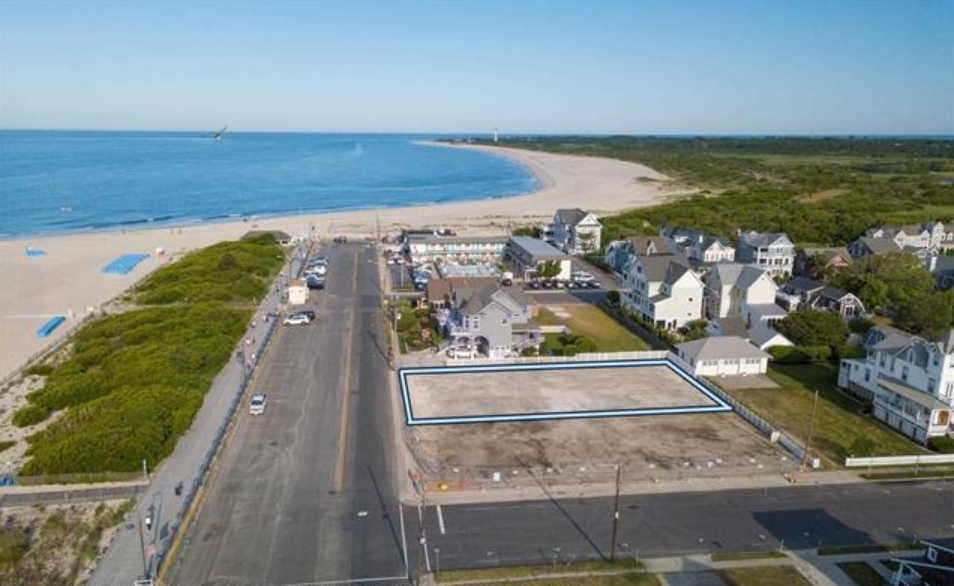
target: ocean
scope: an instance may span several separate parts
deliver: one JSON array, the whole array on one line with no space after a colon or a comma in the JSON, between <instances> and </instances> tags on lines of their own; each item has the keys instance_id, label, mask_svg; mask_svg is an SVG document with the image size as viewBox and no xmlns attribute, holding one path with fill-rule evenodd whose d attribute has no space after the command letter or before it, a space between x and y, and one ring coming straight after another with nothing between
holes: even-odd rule
<instances>
[{"instance_id":1,"label":"ocean","mask_svg":"<svg viewBox=\"0 0 954 586\"><path fill-rule=\"evenodd\" d=\"M193 224L306 213L405 206L518 195L538 189L538 181L527 169L507 159L470 150L433 147L420 142L449 137L436 135L227 133L218 141L210 133L146 132L0 131L0 238Z\"/></svg>"}]
</instances>

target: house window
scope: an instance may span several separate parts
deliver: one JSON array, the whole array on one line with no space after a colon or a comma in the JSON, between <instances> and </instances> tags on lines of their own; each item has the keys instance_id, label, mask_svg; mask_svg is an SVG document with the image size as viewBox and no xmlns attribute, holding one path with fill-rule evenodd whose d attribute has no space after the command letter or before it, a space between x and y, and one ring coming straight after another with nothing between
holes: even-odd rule
<instances>
[{"instance_id":1,"label":"house window","mask_svg":"<svg viewBox=\"0 0 954 586\"><path fill-rule=\"evenodd\" d=\"M506 318L502 318L501 323L505 325L508 323L508 319Z\"/></svg>"},{"instance_id":2,"label":"house window","mask_svg":"<svg viewBox=\"0 0 954 586\"><path fill-rule=\"evenodd\" d=\"M927 391L930 393L934 393L935 389L937 386L937 382L935 379L931 378L928 381L928 386Z\"/></svg>"},{"instance_id":3,"label":"house window","mask_svg":"<svg viewBox=\"0 0 954 586\"><path fill-rule=\"evenodd\" d=\"M471 319L471 329L476 330L480 329L480 321L479 316L472 316Z\"/></svg>"},{"instance_id":4,"label":"house window","mask_svg":"<svg viewBox=\"0 0 954 586\"><path fill-rule=\"evenodd\" d=\"M870 380L870 376L871 372L870 369L866 368L865 371L864 380L865 382L869 382Z\"/></svg>"},{"instance_id":5,"label":"house window","mask_svg":"<svg viewBox=\"0 0 954 586\"><path fill-rule=\"evenodd\" d=\"M954 394L954 382L950 382L946 383L945 388L944 394L949 400Z\"/></svg>"},{"instance_id":6,"label":"house window","mask_svg":"<svg viewBox=\"0 0 954 586\"><path fill-rule=\"evenodd\" d=\"M881 354L879 363L881 367L884 367L886 364L886 356L883 354Z\"/></svg>"},{"instance_id":7,"label":"house window","mask_svg":"<svg viewBox=\"0 0 954 586\"><path fill-rule=\"evenodd\" d=\"M907 382L909 373L909 369L907 366L903 366L902 371L902 380Z\"/></svg>"}]
</instances>

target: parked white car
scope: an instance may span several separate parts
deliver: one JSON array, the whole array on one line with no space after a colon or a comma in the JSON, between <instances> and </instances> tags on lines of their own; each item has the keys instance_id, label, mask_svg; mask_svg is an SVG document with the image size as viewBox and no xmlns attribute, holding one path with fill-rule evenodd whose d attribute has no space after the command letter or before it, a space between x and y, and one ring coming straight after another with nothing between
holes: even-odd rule
<instances>
[{"instance_id":1,"label":"parked white car","mask_svg":"<svg viewBox=\"0 0 954 586\"><path fill-rule=\"evenodd\" d=\"M473 347L465 347L461 346L459 347L452 347L447 350L447 355L449 358L462 359L472 359L477 357L477 349Z\"/></svg>"}]
</instances>

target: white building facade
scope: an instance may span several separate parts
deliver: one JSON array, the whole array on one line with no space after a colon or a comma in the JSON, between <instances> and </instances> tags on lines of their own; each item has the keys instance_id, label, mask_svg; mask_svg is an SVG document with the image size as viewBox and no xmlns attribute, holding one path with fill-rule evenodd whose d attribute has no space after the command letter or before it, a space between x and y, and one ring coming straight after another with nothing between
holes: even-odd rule
<instances>
[{"instance_id":1,"label":"white building facade","mask_svg":"<svg viewBox=\"0 0 954 586\"><path fill-rule=\"evenodd\" d=\"M627 291L620 298L626 308L640 315L657 327L674 330L702 317L704 289L703 283L681 256L666 254L668 255L634 256L622 275Z\"/></svg>"},{"instance_id":2,"label":"white building facade","mask_svg":"<svg viewBox=\"0 0 954 586\"><path fill-rule=\"evenodd\" d=\"M602 225L594 215L578 208L572 209L559 209L555 214L552 226L554 246L570 254L577 255L595 253L600 250Z\"/></svg>"},{"instance_id":3,"label":"white building facade","mask_svg":"<svg viewBox=\"0 0 954 586\"><path fill-rule=\"evenodd\" d=\"M881 326L870 330L865 341L866 357L862 359L846 359L841 361L838 380L839 387L871 400L875 417L919 442L926 443L930 437L951 434L951 412L954 407L954 329L950 330L936 342L928 341L893 328Z\"/></svg>"},{"instance_id":4,"label":"white building facade","mask_svg":"<svg viewBox=\"0 0 954 586\"><path fill-rule=\"evenodd\" d=\"M794 245L785 233L768 233L746 232L740 236L737 247L736 260L741 263L752 264L768 272L774 277L785 276L791 276L793 267L795 254Z\"/></svg>"}]
</instances>

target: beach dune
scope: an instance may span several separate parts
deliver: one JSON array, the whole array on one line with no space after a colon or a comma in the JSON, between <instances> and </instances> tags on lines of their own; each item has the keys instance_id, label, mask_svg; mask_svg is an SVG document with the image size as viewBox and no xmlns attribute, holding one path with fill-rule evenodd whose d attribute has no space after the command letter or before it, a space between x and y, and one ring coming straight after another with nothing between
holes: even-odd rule
<instances>
[{"instance_id":1,"label":"beach dune","mask_svg":"<svg viewBox=\"0 0 954 586\"><path fill-rule=\"evenodd\" d=\"M603 215L658 203L673 193L666 191L665 176L643 165L608 159L553 154L477 145L435 145L435 148L470 148L512 159L530 170L539 180L540 190L527 195L426 206L299 215L226 223L75 234L0 241L0 381L17 371L29 358L66 336L88 312L96 310L179 253L238 238L251 229L281 230L300 237L342 235L357 237L392 233L406 227L451 227L462 233L505 234L510 227L548 221L557 209L579 207ZM102 268L122 254L145 253L151 256L126 275L102 273ZM37 329L55 314L67 316L66 322L46 338L37 337ZM47 252L42 256L26 256L27 247ZM166 253L162 257L155 253L160 246Z\"/></svg>"}]
</instances>

